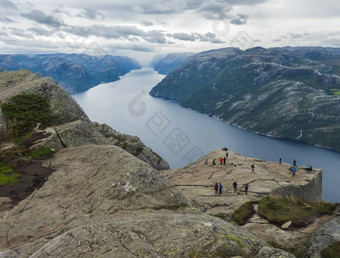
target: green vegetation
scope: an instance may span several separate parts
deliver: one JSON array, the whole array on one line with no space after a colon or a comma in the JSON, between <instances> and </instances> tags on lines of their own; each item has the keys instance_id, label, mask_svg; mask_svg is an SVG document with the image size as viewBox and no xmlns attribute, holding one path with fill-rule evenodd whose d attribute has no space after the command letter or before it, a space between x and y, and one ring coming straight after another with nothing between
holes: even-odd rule
<instances>
[{"instance_id":1,"label":"green vegetation","mask_svg":"<svg viewBox=\"0 0 340 258\"><path fill-rule=\"evenodd\" d=\"M263 197L259 202L259 215L265 218L272 223L276 224L280 226L284 223L288 221L292 221L292 225L296 227L302 227L312 223L314 219L320 216L325 215L331 215L337 207L338 203L328 203L320 201L313 203L305 203L300 200L291 198L267 197Z\"/></svg>"},{"instance_id":2,"label":"green vegetation","mask_svg":"<svg viewBox=\"0 0 340 258\"><path fill-rule=\"evenodd\" d=\"M10 138L15 138L17 142L25 138L26 135L30 133L37 124L37 123L41 123L42 126L45 127L51 124L53 120L50 110L50 106L48 102L48 99L37 95L16 95L11 98L11 102L2 104L1 108L6 117L8 121L8 130Z\"/></svg>"},{"instance_id":3,"label":"green vegetation","mask_svg":"<svg viewBox=\"0 0 340 258\"><path fill-rule=\"evenodd\" d=\"M13 169L8 165L7 165L5 161L0 160L0 186L8 185L12 185L17 182L17 179L21 176L17 173L13 173Z\"/></svg>"},{"instance_id":4,"label":"green vegetation","mask_svg":"<svg viewBox=\"0 0 340 258\"><path fill-rule=\"evenodd\" d=\"M43 157L49 156L55 153L55 150L54 150L50 148L45 147L41 147L36 149L35 149L28 153L27 156L27 157L35 159Z\"/></svg>"},{"instance_id":5,"label":"green vegetation","mask_svg":"<svg viewBox=\"0 0 340 258\"><path fill-rule=\"evenodd\" d=\"M333 95L337 95L340 96L340 89L330 89L330 91L331 91Z\"/></svg>"},{"instance_id":6,"label":"green vegetation","mask_svg":"<svg viewBox=\"0 0 340 258\"><path fill-rule=\"evenodd\" d=\"M224 213L217 213L219 214L214 214L211 216L217 217L223 220L226 220L228 217L228 215Z\"/></svg>"},{"instance_id":7,"label":"green vegetation","mask_svg":"<svg viewBox=\"0 0 340 258\"><path fill-rule=\"evenodd\" d=\"M324 258L338 258L340 253L340 241L339 241L332 244L326 248L321 251L321 256Z\"/></svg>"},{"instance_id":8,"label":"green vegetation","mask_svg":"<svg viewBox=\"0 0 340 258\"><path fill-rule=\"evenodd\" d=\"M254 214L254 210L253 205L257 202L249 201L245 203L238 209L233 213L232 218L235 221L240 225L244 225L246 224L248 219Z\"/></svg>"},{"instance_id":9,"label":"green vegetation","mask_svg":"<svg viewBox=\"0 0 340 258\"><path fill-rule=\"evenodd\" d=\"M246 247L245 246L245 245L242 239L236 237L236 236L229 234L225 236L227 237L226 238L234 242L242 248Z\"/></svg>"}]
</instances>

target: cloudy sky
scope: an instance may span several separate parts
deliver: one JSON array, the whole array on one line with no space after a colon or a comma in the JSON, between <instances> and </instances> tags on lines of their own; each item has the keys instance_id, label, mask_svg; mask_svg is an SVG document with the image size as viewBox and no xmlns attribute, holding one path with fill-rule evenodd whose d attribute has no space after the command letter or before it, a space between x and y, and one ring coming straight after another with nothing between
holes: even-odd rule
<instances>
[{"instance_id":1,"label":"cloudy sky","mask_svg":"<svg viewBox=\"0 0 340 258\"><path fill-rule=\"evenodd\" d=\"M157 54L177 52L197 52L205 50L234 46L244 49L256 46L270 47L281 46L323 46L340 47L340 2L336 0L184 0L64 0L57 1L39 0L0 0L0 45L1 53L85 53L95 55L111 54L116 55L125 55L137 58L141 63L146 64Z\"/></svg>"}]
</instances>

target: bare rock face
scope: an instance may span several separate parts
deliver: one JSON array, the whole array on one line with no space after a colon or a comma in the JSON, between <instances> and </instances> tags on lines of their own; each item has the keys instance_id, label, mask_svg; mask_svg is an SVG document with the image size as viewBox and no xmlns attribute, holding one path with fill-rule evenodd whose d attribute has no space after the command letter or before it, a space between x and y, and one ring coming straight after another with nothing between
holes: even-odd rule
<instances>
[{"instance_id":1,"label":"bare rock face","mask_svg":"<svg viewBox=\"0 0 340 258\"><path fill-rule=\"evenodd\" d=\"M88 145L74 148L68 148L57 153L53 159L46 161L46 165L57 170L49 178L45 185L0 218L0 257L136 257L196 257L216 256L271 257L275 254L281 257L294 257L280 250L272 248L265 242L218 218L210 216L190 207L190 202L167 180L151 167L120 148L113 146Z\"/></svg>"},{"instance_id":2,"label":"bare rock face","mask_svg":"<svg viewBox=\"0 0 340 258\"><path fill-rule=\"evenodd\" d=\"M304 255L304 257L322 258L321 257L321 251L329 246L334 243L340 241L340 205L335 212L332 219L321 226L321 227L311 238L307 246L307 250Z\"/></svg>"},{"instance_id":3,"label":"bare rock face","mask_svg":"<svg viewBox=\"0 0 340 258\"><path fill-rule=\"evenodd\" d=\"M56 82L49 78L42 77L27 70L20 71L0 73L0 104L7 101L13 96L20 94L32 94L46 97L49 101L51 108L52 115L57 118L54 120L55 128L48 128L45 132L52 134L42 142L38 142L35 147L42 145L58 150L68 147L73 147L90 144L109 145L116 145L123 148L140 159L151 165L158 170L165 169L169 169L169 164L163 159L149 148L145 146L139 138L134 136L120 134L108 126L92 123L74 99L60 86ZM6 120L2 114L0 108L0 134L6 130Z\"/></svg>"}]
</instances>

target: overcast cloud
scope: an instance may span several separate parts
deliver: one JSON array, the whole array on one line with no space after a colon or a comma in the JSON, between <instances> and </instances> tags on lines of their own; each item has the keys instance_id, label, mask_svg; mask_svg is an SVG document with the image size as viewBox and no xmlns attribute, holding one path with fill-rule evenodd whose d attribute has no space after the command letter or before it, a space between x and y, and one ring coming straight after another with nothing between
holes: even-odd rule
<instances>
[{"instance_id":1,"label":"overcast cloud","mask_svg":"<svg viewBox=\"0 0 340 258\"><path fill-rule=\"evenodd\" d=\"M0 46L3 53L42 53L57 52L99 54L127 55L138 58L143 62L150 61L154 55L162 53L181 52L196 52L210 49L234 46L242 49L255 46L272 47L289 45L294 46L323 46L340 47L340 2L333 0L309 0L307 5L305 0L128 0L67 0L60 0L54 4L50 1L42 0L0 0L0 25L1 29Z\"/></svg>"}]
</instances>

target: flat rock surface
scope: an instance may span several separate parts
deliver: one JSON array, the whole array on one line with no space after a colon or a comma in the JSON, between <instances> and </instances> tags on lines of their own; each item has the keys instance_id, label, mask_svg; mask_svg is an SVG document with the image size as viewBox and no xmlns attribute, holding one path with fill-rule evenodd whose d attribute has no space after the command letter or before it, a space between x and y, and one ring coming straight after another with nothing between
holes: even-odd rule
<instances>
[{"instance_id":1,"label":"flat rock surface","mask_svg":"<svg viewBox=\"0 0 340 258\"><path fill-rule=\"evenodd\" d=\"M166 177L171 180L186 197L196 200L204 204L209 214L216 214L221 213L230 214L244 203L248 201L270 195L273 190L291 186L303 186L307 185L314 179L321 175L321 170L313 170L310 174L304 169L298 166L298 171L294 177L289 172L290 165L284 163L281 165L277 162L268 162L252 158L245 157L228 150L229 156L226 161L226 165L220 164L220 158L225 156L226 151L216 149L208 155L189 165L182 169L165 170L160 172ZM215 183L222 183L223 187L222 194L215 194L214 187ZM238 192L234 194L233 182L237 180L238 188ZM248 195L246 195L244 187L247 182L249 186ZM251 164L255 166L255 173L252 173ZM216 159L216 165L212 165L213 159ZM208 160L208 165L204 164L206 157Z\"/></svg>"},{"instance_id":2,"label":"flat rock surface","mask_svg":"<svg viewBox=\"0 0 340 258\"><path fill-rule=\"evenodd\" d=\"M88 145L63 150L57 153L53 159L45 161L45 165L55 170L44 185L12 209L0 216L0 257L149 257L230 257L234 256L251 257L293 257L281 250L270 247L267 243L223 220L203 213L198 209L192 207L190 203L171 182L167 180L155 169L118 147L113 146Z\"/></svg>"}]
</instances>

